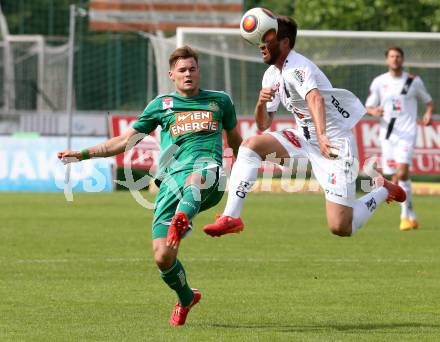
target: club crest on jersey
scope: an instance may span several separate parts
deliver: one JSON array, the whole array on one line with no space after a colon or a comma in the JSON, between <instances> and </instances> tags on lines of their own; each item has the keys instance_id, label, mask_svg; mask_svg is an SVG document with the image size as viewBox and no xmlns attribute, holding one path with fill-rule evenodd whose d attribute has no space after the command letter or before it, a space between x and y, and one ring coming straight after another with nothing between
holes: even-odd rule
<instances>
[{"instance_id":1,"label":"club crest on jersey","mask_svg":"<svg viewBox=\"0 0 440 342\"><path fill-rule=\"evenodd\" d=\"M304 82L305 78L305 71L300 69L294 69L293 74L294 78L295 78L301 87Z\"/></svg>"},{"instance_id":2,"label":"club crest on jersey","mask_svg":"<svg viewBox=\"0 0 440 342\"><path fill-rule=\"evenodd\" d=\"M162 108L163 110L168 109L173 107L173 98L169 97L167 97L162 99Z\"/></svg>"},{"instance_id":3,"label":"club crest on jersey","mask_svg":"<svg viewBox=\"0 0 440 342\"><path fill-rule=\"evenodd\" d=\"M190 111L184 112L175 113L175 123L170 126L170 131L173 137L179 136L188 133L204 131L218 131L219 127L218 121L213 119L213 113L210 111Z\"/></svg>"},{"instance_id":4,"label":"club crest on jersey","mask_svg":"<svg viewBox=\"0 0 440 342\"><path fill-rule=\"evenodd\" d=\"M400 113L402 108L400 99L398 99L394 98L393 100L392 98L392 108L393 112Z\"/></svg>"},{"instance_id":5,"label":"club crest on jersey","mask_svg":"<svg viewBox=\"0 0 440 342\"><path fill-rule=\"evenodd\" d=\"M219 104L218 106L217 102L213 101L209 103L209 108L213 111L218 111L219 109Z\"/></svg>"}]
</instances>

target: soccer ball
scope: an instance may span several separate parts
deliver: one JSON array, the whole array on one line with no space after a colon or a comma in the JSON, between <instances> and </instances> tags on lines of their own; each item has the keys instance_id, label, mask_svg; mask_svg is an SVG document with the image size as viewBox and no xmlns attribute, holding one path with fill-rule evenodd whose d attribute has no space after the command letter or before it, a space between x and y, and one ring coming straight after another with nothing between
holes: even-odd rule
<instances>
[{"instance_id":1,"label":"soccer ball","mask_svg":"<svg viewBox=\"0 0 440 342\"><path fill-rule=\"evenodd\" d=\"M263 8L256 7L249 10L245 13L241 19L240 26L240 32L242 37L246 40L252 44L257 45L261 44L263 41L263 39L267 32L272 31L276 33L278 29L278 24L277 20L275 16L270 10Z\"/></svg>"}]
</instances>

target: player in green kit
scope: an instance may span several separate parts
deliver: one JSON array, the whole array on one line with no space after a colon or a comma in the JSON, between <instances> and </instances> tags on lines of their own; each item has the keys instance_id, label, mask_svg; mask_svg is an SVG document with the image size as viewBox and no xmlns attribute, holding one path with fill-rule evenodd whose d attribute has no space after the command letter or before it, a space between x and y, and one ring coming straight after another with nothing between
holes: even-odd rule
<instances>
[{"instance_id":1,"label":"player in green kit","mask_svg":"<svg viewBox=\"0 0 440 342\"><path fill-rule=\"evenodd\" d=\"M199 88L200 72L198 64L198 56L189 46L174 50L169 59L169 77L175 84L176 92L158 97L151 101L135 123L121 136L115 137L102 144L80 151L63 151L58 153L58 157L66 163L96 157L108 157L124 152L132 139L140 133L148 134L161 125L161 153L156 183L160 185L157 197L152 229L154 257L163 281L177 293L178 301L171 315L170 324L176 326L184 324L190 308L201 299L200 291L189 287L184 269L177 257L180 240L191 230L191 223L196 214L217 204L222 197L225 183L225 176L222 170L222 129L226 131L227 142L236 155L242 140L236 128L237 121L234 106L229 96L225 92L203 90Z\"/></svg>"}]
</instances>

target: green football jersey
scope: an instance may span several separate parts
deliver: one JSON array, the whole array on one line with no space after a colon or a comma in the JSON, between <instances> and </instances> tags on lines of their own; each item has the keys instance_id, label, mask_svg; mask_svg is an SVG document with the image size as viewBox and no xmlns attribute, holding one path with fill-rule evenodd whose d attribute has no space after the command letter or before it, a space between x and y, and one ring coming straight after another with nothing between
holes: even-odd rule
<instances>
[{"instance_id":1,"label":"green football jersey","mask_svg":"<svg viewBox=\"0 0 440 342\"><path fill-rule=\"evenodd\" d=\"M158 96L149 103L132 127L139 132L147 134L155 130L160 125L162 129L160 135L160 146L159 173L171 174L185 170L199 169L211 164L222 165L222 129L229 130L233 129L237 123L235 108L230 96L226 92L216 91L200 90L197 96L189 97L184 97L175 92L170 94Z\"/></svg>"}]
</instances>

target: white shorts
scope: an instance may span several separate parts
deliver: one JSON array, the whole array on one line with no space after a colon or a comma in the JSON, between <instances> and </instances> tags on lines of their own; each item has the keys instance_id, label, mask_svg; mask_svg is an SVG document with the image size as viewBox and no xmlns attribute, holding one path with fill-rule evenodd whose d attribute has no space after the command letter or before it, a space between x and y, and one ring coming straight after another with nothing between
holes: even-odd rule
<instances>
[{"instance_id":1,"label":"white shorts","mask_svg":"<svg viewBox=\"0 0 440 342\"><path fill-rule=\"evenodd\" d=\"M306 158L310 161L313 173L319 183L324 190L326 200L349 207L353 207L353 202L356 192L356 181L358 170L357 146L353 134L343 138L338 138L329 142L335 145L339 146L338 157L334 159L328 159L321 155L318 144L312 144L294 129L286 129L282 131L268 132L277 139L288 152L290 157L295 159Z\"/></svg>"},{"instance_id":2,"label":"white shorts","mask_svg":"<svg viewBox=\"0 0 440 342\"><path fill-rule=\"evenodd\" d=\"M405 164L412 165L412 158L414 151L415 142L414 139L401 139L394 138L396 139L385 140L385 139L381 141L382 145L382 167L384 175L392 175L396 173L396 168L397 164Z\"/></svg>"}]
</instances>

